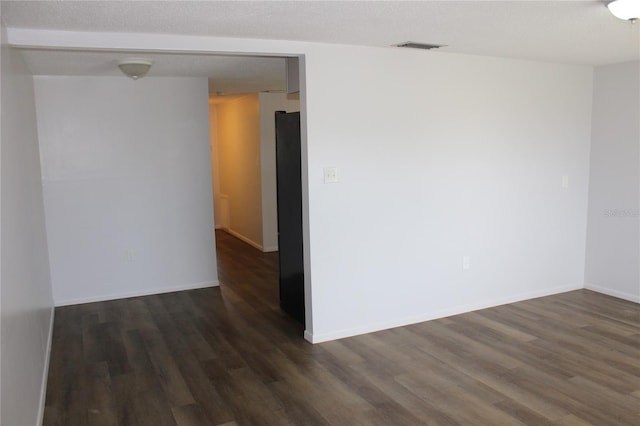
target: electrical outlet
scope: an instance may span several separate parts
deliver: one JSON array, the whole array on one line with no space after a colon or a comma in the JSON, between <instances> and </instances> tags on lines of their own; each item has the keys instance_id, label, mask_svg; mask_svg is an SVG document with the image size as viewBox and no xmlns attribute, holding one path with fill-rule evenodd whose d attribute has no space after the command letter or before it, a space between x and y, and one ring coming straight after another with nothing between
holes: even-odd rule
<instances>
[{"instance_id":1,"label":"electrical outlet","mask_svg":"<svg viewBox=\"0 0 640 426\"><path fill-rule=\"evenodd\" d=\"M465 270L469 270L470 268L470 257L468 256L463 256L462 259L462 269Z\"/></svg>"},{"instance_id":2,"label":"electrical outlet","mask_svg":"<svg viewBox=\"0 0 640 426\"><path fill-rule=\"evenodd\" d=\"M338 176L338 172L336 167L326 167L323 169L324 173L324 182L325 184L330 183L335 183L339 182Z\"/></svg>"},{"instance_id":3,"label":"electrical outlet","mask_svg":"<svg viewBox=\"0 0 640 426\"><path fill-rule=\"evenodd\" d=\"M135 251L134 250L130 248L131 249L127 249L126 254L126 258L128 262L134 262L136 259Z\"/></svg>"}]
</instances>

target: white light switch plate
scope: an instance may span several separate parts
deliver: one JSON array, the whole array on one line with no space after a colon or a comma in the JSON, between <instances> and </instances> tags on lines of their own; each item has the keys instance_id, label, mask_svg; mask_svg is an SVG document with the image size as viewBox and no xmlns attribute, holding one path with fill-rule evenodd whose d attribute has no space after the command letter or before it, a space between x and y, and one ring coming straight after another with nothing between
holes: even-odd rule
<instances>
[{"instance_id":1,"label":"white light switch plate","mask_svg":"<svg viewBox=\"0 0 640 426\"><path fill-rule=\"evenodd\" d=\"M326 167L322 170L324 171L324 182L325 184L330 183L335 183L339 182L338 177L338 172L336 167Z\"/></svg>"}]
</instances>

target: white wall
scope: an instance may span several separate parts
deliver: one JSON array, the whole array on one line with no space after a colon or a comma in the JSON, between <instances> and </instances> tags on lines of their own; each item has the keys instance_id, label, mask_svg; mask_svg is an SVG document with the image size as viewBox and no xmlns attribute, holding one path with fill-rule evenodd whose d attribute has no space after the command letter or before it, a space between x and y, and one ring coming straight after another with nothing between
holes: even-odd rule
<instances>
[{"instance_id":1,"label":"white wall","mask_svg":"<svg viewBox=\"0 0 640 426\"><path fill-rule=\"evenodd\" d=\"M275 111L295 112L300 110L299 99L288 99L285 93L259 93L260 121L260 141L261 175L262 219L263 251L278 251L277 204L276 154L275 140Z\"/></svg>"},{"instance_id":2,"label":"white wall","mask_svg":"<svg viewBox=\"0 0 640 426\"><path fill-rule=\"evenodd\" d=\"M640 228L639 224L640 160L640 62L627 63L595 68L589 197L589 207L586 261L586 287L618 297L640 302Z\"/></svg>"},{"instance_id":3,"label":"white wall","mask_svg":"<svg viewBox=\"0 0 640 426\"><path fill-rule=\"evenodd\" d=\"M226 230L244 241L265 252L278 251L277 220L277 199L275 145L275 111L299 111L299 100L288 100L285 93L256 93L220 102L212 107L211 123L217 134L216 140L212 142L212 161L218 163L219 195L224 195L228 203L230 226ZM221 218L225 213L216 209L216 215ZM224 201L216 204L224 205Z\"/></svg>"},{"instance_id":4,"label":"white wall","mask_svg":"<svg viewBox=\"0 0 640 426\"><path fill-rule=\"evenodd\" d=\"M256 93L224 101L220 101L211 108L212 132L216 132L215 142L212 138L212 162L218 165L214 169L214 176L218 177L219 193L216 197L214 181L214 198L225 197L218 205L222 206L228 202L228 212L216 210L218 218L229 215L229 227L215 225L224 228L232 234L260 250L267 252L278 250L278 216L276 174L275 111L300 111L300 104L299 100L289 100L285 93Z\"/></svg>"},{"instance_id":5,"label":"white wall","mask_svg":"<svg viewBox=\"0 0 640 426\"><path fill-rule=\"evenodd\" d=\"M190 78L146 78L136 81L123 77L40 77L34 78L44 186L44 197L54 298L58 305L108 299L213 285L217 284L209 143L207 79Z\"/></svg>"},{"instance_id":6,"label":"white wall","mask_svg":"<svg viewBox=\"0 0 640 426\"><path fill-rule=\"evenodd\" d=\"M306 57L306 74L311 270L313 309L313 332L307 331L307 338L318 341L414 322L468 310L583 287L592 83L592 68L472 56L357 47L325 46L313 49ZM322 167L337 166L340 180L338 184L323 184ZM470 256L471 270L462 271L462 256ZM568 175L569 188L562 189L562 175Z\"/></svg>"},{"instance_id":7,"label":"white wall","mask_svg":"<svg viewBox=\"0 0 640 426\"><path fill-rule=\"evenodd\" d=\"M19 53L7 47L4 26L2 30L1 63L1 265L0 315L1 331L1 358L0 384L1 404L0 425L33 425L40 424L44 399L53 314L53 302L50 279L36 125L36 115L32 77L28 73Z\"/></svg>"},{"instance_id":8,"label":"white wall","mask_svg":"<svg viewBox=\"0 0 640 426\"><path fill-rule=\"evenodd\" d=\"M301 101L305 279L307 305L306 338L319 341L427 319L452 313L577 288L584 286L587 196L593 68L403 49L358 47L269 40L231 39L170 35L83 33L29 30L16 30L9 34L14 42L48 47L150 49L190 52L246 53L276 55L301 55ZM322 167L339 167L339 184L323 184ZM461 271L461 257L470 256L471 270ZM561 188L562 175L568 175L569 189Z\"/></svg>"},{"instance_id":9,"label":"white wall","mask_svg":"<svg viewBox=\"0 0 640 426\"><path fill-rule=\"evenodd\" d=\"M220 195L228 197L229 226L228 231L239 238L259 249L263 250L260 154L259 102L257 93L244 96L218 104L216 108L217 128L218 133L217 144L220 184Z\"/></svg>"},{"instance_id":10,"label":"white wall","mask_svg":"<svg viewBox=\"0 0 640 426\"><path fill-rule=\"evenodd\" d=\"M216 229L222 228L222 215L220 197L220 182L219 167L217 133L217 109L215 105L210 102L209 109L210 142L212 179L214 218L214 225Z\"/></svg>"}]
</instances>

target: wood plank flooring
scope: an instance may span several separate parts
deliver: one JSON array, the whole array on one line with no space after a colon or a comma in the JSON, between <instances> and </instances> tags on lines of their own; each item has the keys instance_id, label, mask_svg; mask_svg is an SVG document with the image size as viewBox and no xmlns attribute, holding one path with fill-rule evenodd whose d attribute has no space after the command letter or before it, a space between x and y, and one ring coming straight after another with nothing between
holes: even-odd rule
<instances>
[{"instance_id":1,"label":"wood plank flooring","mask_svg":"<svg viewBox=\"0 0 640 426\"><path fill-rule=\"evenodd\" d=\"M303 328L279 311L277 289L277 254L263 254L221 231L217 235L221 287L57 308L45 409L44 425L302 425L640 425L640 305L583 290L537 299L313 346L302 339Z\"/></svg>"}]
</instances>

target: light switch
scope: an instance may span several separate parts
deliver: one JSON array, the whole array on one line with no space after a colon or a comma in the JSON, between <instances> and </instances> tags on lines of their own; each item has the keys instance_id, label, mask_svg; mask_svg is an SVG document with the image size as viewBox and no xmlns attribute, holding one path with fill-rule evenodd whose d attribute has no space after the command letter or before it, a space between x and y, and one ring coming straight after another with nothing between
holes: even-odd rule
<instances>
[{"instance_id":1,"label":"light switch","mask_svg":"<svg viewBox=\"0 0 640 426\"><path fill-rule=\"evenodd\" d=\"M324 182L325 184L330 183L336 183L339 181L338 178L338 172L336 167L326 167L322 170L324 170Z\"/></svg>"},{"instance_id":2,"label":"light switch","mask_svg":"<svg viewBox=\"0 0 640 426\"><path fill-rule=\"evenodd\" d=\"M562 188L566 189L569 188L569 176L565 174L565 175L562 176Z\"/></svg>"}]
</instances>

